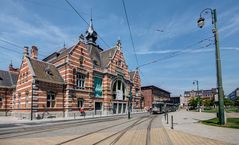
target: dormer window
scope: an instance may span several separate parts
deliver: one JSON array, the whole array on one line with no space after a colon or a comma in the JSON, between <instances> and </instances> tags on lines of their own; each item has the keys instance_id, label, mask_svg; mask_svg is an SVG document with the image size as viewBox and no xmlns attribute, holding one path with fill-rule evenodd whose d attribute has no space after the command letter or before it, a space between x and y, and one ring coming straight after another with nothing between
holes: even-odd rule
<instances>
[{"instance_id":1,"label":"dormer window","mask_svg":"<svg viewBox=\"0 0 239 145\"><path fill-rule=\"evenodd\" d=\"M53 74L49 67L48 66L45 70L45 72L49 75L53 76Z\"/></svg>"},{"instance_id":2,"label":"dormer window","mask_svg":"<svg viewBox=\"0 0 239 145\"><path fill-rule=\"evenodd\" d=\"M120 66L121 66L121 62L122 64L121 60L118 60L117 65Z\"/></svg>"},{"instance_id":3,"label":"dormer window","mask_svg":"<svg viewBox=\"0 0 239 145\"><path fill-rule=\"evenodd\" d=\"M98 66L98 64L97 60L93 60L93 64Z\"/></svg>"}]
</instances>

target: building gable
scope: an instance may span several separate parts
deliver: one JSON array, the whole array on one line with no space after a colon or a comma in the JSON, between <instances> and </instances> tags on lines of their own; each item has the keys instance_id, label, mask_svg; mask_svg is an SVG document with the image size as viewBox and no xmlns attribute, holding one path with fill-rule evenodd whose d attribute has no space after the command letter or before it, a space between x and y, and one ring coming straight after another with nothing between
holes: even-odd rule
<instances>
[{"instance_id":1,"label":"building gable","mask_svg":"<svg viewBox=\"0 0 239 145\"><path fill-rule=\"evenodd\" d=\"M130 80L130 78L127 64L126 63L125 59L123 55L123 53L121 49L121 46L119 45L115 46L117 47L117 49L110 62L109 63L108 70L110 73L124 75L125 79Z\"/></svg>"}]
</instances>

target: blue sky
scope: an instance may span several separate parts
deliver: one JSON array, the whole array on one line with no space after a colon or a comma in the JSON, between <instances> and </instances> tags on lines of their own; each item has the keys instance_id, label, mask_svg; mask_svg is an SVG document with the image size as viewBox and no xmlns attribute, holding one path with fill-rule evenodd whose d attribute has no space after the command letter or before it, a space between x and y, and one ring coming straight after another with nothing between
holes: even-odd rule
<instances>
[{"instance_id":1,"label":"blue sky","mask_svg":"<svg viewBox=\"0 0 239 145\"><path fill-rule=\"evenodd\" d=\"M223 84L226 95L239 86L239 45L238 41L239 29L239 1L234 0L220 1L213 0L209 1L203 0L199 1L187 0L153 0L149 1L141 0L125 0L127 10L139 63L142 64L158 59L162 59L160 61L140 68L142 85L155 85L171 92L173 96L183 94L184 90L189 90L197 88L191 83L195 80L199 80L200 88L205 89L216 87L215 47L213 44L213 37L200 43L198 43L202 40L212 36L212 28L210 15L205 15L206 19L206 26L202 29L198 28L196 22L201 11L206 8L216 8L217 10L223 77ZM10 41L22 46L29 46L36 45L39 49L41 58L63 47L64 43L69 47L76 43L80 34L85 32L87 28L86 24L69 6L64 0L0 0L0 39ZM115 45L117 40L121 40L124 54L130 70L136 69L137 64L135 59L121 0L69 0L84 18L89 21L92 8L94 28L97 32L111 48ZM0 40L1 59L0 64L0 69L6 70L12 59L14 66L20 66L22 55L22 48L15 47ZM97 43L105 50L109 48L98 38ZM171 54L180 53L180 55L170 58ZM207 44L212 44L206 48ZM164 30L162 32L155 30Z\"/></svg>"}]
</instances>

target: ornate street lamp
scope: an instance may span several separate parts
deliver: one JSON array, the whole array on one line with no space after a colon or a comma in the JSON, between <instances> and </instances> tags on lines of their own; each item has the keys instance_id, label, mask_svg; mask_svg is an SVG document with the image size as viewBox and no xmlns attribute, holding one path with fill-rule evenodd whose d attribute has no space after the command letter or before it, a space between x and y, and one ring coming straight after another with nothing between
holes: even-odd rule
<instances>
[{"instance_id":1,"label":"ornate street lamp","mask_svg":"<svg viewBox=\"0 0 239 145\"><path fill-rule=\"evenodd\" d=\"M198 80L194 80L193 83L194 86L196 83L197 87L197 92L196 90L197 94L196 92L197 98L197 106L198 112L201 112L200 100L199 89L199 81Z\"/></svg>"},{"instance_id":2,"label":"ornate street lamp","mask_svg":"<svg viewBox=\"0 0 239 145\"><path fill-rule=\"evenodd\" d=\"M218 92L219 106L219 113L218 111L219 122L222 126L223 125L225 124L224 107L224 99L223 90L222 81L221 64L220 54L219 41L218 37L217 22L216 9L207 8L200 12L200 17L197 22L200 29L201 28L204 26L205 22L204 23L205 19L201 16L204 14L206 14L211 13L212 21L212 23L214 27L212 31L214 35L215 41L215 46L216 52L215 50L216 56L216 63L217 81Z\"/></svg>"}]
</instances>

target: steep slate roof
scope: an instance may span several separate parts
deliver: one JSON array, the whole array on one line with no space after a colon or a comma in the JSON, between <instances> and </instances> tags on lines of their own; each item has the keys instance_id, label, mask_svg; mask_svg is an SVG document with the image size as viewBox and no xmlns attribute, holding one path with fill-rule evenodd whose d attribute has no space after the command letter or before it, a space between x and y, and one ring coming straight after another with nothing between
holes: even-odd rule
<instances>
[{"instance_id":1,"label":"steep slate roof","mask_svg":"<svg viewBox=\"0 0 239 145\"><path fill-rule=\"evenodd\" d=\"M17 82L18 75L17 73L13 73L8 71L0 70L0 87L3 88L14 88Z\"/></svg>"},{"instance_id":2,"label":"steep slate roof","mask_svg":"<svg viewBox=\"0 0 239 145\"><path fill-rule=\"evenodd\" d=\"M109 49L105 51L102 51L100 54L102 63L102 67L105 68L109 63L115 54L117 49L116 47Z\"/></svg>"},{"instance_id":3,"label":"steep slate roof","mask_svg":"<svg viewBox=\"0 0 239 145\"><path fill-rule=\"evenodd\" d=\"M165 90L160 88L153 85L149 85L151 86L145 86L141 87L141 90L154 89L159 90L166 93L171 94L171 93Z\"/></svg>"},{"instance_id":4,"label":"steep slate roof","mask_svg":"<svg viewBox=\"0 0 239 145\"><path fill-rule=\"evenodd\" d=\"M57 69L53 64L48 63L34 59L33 59L29 57L28 56L28 61L29 59L30 66L29 66L32 72L32 75L35 76L35 79L40 81L59 84L64 84L64 81Z\"/></svg>"},{"instance_id":5,"label":"steep slate roof","mask_svg":"<svg viewBox=\"0 0 239 145\"><path fill-rule=\"evenodd\" d=\"M90 56L92 60L92 61L96 61L98 66L102 67L102 63L101 59L100 52L104 50L103 49L96 45L92 44L87 44L86 46Z\"/></svg>"},{"instance_id":6,"label":"steep slate roof","mask_svg":"<svg viewBox=\"0 0 239 145\"><path fill-rule=\"evenodd\" d=\"M93 44L87 44L86 46L90 56L92 60L93 61L97 61L98 66L102 68L105 68L109 63L115 54L118 48L114 47L107 50L103 51L104 50L97 45ZM43 59L44 62L53 62L53 63L66 56L75 46L75 45L69 48L65 48L58 50L60 51L55 52Z\"/></svg>"},{"instance_id":7,"label":"steep slate roof","mask_svg":"<svg viewBox=\"0 0 239 145\"><path fill-rule=\"evenodd\" d=\"M63 48L58 51L51 54L45 58L44 57L43 61L47 62L51 61L49 62L55 62L60 59L64 57L73 49L75 45L69 48Z\"/></svg>"},{"instance_id":8,"label":"steep slate roof","mask_svg":"<svg viewBox=\"0 0 239 145\"><path fill-rule=\"evenodd\" d=\"M136 72L137 71L133 71L129 72L129 73L131 81L132 79L133 81L134 76Z\"/></svg>"}]
</instances>

